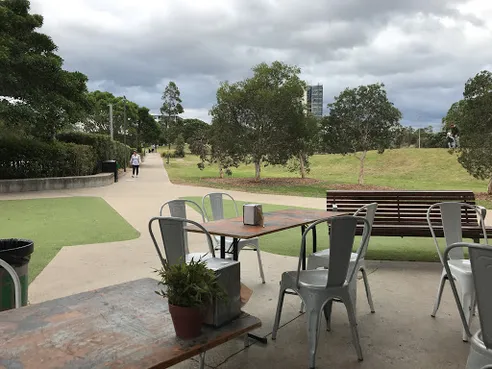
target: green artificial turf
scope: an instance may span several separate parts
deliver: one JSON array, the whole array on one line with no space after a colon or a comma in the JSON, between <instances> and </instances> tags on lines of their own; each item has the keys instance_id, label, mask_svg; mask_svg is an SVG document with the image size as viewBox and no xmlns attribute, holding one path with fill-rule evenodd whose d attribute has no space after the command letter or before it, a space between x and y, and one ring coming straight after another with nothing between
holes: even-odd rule
<instances>
[{"instance_id":1,"label":"green artificial turf","mask_svg":"<svg viewBox=\"0 0 492 369\"><path fill-rule=\"evenodd\" d=\"M34 199L30 200L0 200L0 238L26 238L34 241L35 247L29 266L29 282L33 280L56 255L59 250L64 246L99 243L132 239L138 237L139 233L111 207L102 198L94 197L69 197L65 198Z\"/></svg>"}]
</instances>

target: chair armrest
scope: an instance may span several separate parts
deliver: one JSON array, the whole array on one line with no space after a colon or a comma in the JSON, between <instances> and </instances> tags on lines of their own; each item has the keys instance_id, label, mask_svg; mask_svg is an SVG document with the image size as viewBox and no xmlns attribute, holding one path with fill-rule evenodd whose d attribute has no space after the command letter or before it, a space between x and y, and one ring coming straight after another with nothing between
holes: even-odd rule
<instances>
[{"instance_id":1,"label":"chair armrest","mask_svg":"<svg viewBox=\"0 0 492 369\"><path fill-rule=\"evenodd\" d=\"M481 206L477 206L478 210L479 209L482 216L484 220L485 220L487 213L487 209L485 207Z\"/></svg>"}]
</instances>

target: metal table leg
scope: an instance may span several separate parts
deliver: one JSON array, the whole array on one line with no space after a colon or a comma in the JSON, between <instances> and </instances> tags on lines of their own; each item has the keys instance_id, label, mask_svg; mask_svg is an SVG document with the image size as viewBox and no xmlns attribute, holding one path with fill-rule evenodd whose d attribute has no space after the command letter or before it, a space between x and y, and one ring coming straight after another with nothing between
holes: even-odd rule
<instances>
[{"instance_id":1,"label":"metal table leg","mask_svg":"<svg viewBox=\"0 0 492 369\"><path fill-rule=\"evenodd\" d=\"M306 250L304 249L302 253L302 270L306 270ZM303 235L306 229L306 227L307 226L303 225L301 227L301 235Z\"/></svg>"},{"instance_id":2,"label":"metal table leg","mask_svg":"<svg viewBox=\"0 0 492 369\"><path fill-rule=\"evenodd\" d=\"M220 258L225 259L225 236L221 236L220 239Z\"/></svg>"},{"instance_id":3,"label":"metal table leg","mask_svg":"<svg viewBox=\"0 0 492 369\"><path fill-rule=\"evenodd\" d=\"M233 260L236 261L238 260L238 254L239 252L238 247L239 239L237 238L233 238L232 248L233 254Z\"/></svg>"}]
</instances>

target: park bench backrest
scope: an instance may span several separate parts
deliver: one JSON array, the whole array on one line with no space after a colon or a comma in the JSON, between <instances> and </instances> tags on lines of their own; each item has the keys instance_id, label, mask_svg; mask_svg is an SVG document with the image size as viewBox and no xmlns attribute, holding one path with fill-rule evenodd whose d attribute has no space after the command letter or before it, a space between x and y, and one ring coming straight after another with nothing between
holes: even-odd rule
<instances>
[{"instance_id":1,"label":"park bench backrest","mask_svg":"<svg viewBox=\"0 0 492 369\"><path fill-rule=\"evenodd\" d=\"M378 202L378 208L375 217L374 224L387 225L402 225L427 226L426 214L429 207L435 203L444 202L460 202L475 205L475 197L473 191L363 191L341 190L327 190L327 211L332 211L334 204L337 211L354 213L358 209L373 202ZM478 222L476 214L472 209L462 208L462 224L465 226L478 226ZM438 227L441 223L440 211L437 209L431 213L431 221Z\"/></svg>"}]
</instances>

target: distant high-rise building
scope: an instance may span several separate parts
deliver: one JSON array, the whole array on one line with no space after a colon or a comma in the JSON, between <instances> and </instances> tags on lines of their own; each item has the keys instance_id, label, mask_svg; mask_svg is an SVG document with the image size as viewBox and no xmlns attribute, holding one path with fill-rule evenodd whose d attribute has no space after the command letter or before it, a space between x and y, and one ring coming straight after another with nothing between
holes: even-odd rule
<instances>
[{"instance_id":1,"label":"distant high-rise building","mask_svg":"<svg viewBox=\"0 0 492 369\"><path fill-rule=\"evenodd\" d=\"M314 116L321 117L323 116L323 85L319 84L318 85L308 86L306 90L305 98L305 102L307 107L307 111L314 115Z\"/></svg>"}]
</instances>

